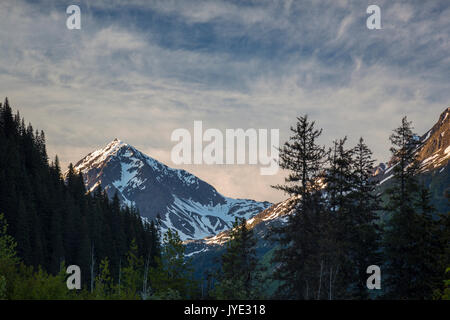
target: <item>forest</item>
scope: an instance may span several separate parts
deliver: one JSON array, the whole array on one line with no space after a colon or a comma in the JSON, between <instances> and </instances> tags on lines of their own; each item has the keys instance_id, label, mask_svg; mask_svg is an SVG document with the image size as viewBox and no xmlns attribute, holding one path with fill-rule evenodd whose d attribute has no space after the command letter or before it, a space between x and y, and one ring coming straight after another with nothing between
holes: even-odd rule
<instances>
[{"instance_id":1,"label":"forest","mask_svg":"<svg viewBox=\"0 0 450 320\"><path fill-rule=\"evenodd\" d=\"M6 98L0 106L0 299L244 299L340 300L345 299L450 299L450 241L448 212L438 212L433 206L428 188L418 179L419 167L415 151L418 145L410 122L405 117L390 137L392 158L397 161L390 186L381 193L372 177L374 165L371 151L361 137L357 146L347 147L347 138L337 139L328 150L317 142L323 131L306 116L299 116L291 129L292 136L280 149L280 167L290 173L283 184L273 187L299 199L286 223L269 231L275 250L270 262L265 264L257 257L255 249L257 238L244 219L237 219L223 254L204 282L194 278L192 265L184 253L184 246L175 230L161 234L157 218L149 223L143 222L137 209L121 204L117 195L110 199L100 187L88 193L81 175L70 165L66 174L62 174L58 158L50 160L47 155L44 132L36 130L22 118L18 111L14 114ZM382 290L367 290L367 268L370 264L380 266L383 277ZM68 290L66 268L70 265L79 265L82 271L82 290ZM267 288L268 283L276 284L276 290L269 294Z\"/></svg>"}]
</instances>

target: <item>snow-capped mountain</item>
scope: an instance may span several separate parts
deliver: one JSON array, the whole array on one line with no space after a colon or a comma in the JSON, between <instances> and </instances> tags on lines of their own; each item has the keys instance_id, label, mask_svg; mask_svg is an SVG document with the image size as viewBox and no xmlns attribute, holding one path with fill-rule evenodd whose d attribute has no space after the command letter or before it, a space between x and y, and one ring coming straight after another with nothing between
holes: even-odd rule
<instances>
[{"instance_id":1,"label":"snow-capped mountain","mask_svg":"<svg viewBox=\"0 0 450 320\"><path fill-rule=\"evenodd\" d=\"M443 172L449 166L450 154L450 107L447 107L441 115L435 125L422 136L418 137L420 144L417 150L418 158L422 173L431 173L438 174ZM374 177L382 184L386 182L394 176L392 170L395 166L396 162L392 160L386 164L382 163L374 169Z\"/></svg>"},{"instance_id":2,"label":"snow-capped mountain","mask_svg":"<svg viewBox=\"0 0 450 320\"><path fill-rule=\"evenodd\" d=\"M270 239L268 239L269 229L274 226L279 226L287 221L287 217L293 212L294 207L298 200L298 196L292 196L292 197L273 205L256 215L252 218L247 220L247 228L252 229L258 240L257 245L259 251L267 251L269 247L271 247ZM230 229L219 233L217 235L197 240L191 240L185 241L186 249L186 255L190 257L195 256L200 253L204 253L210 251L221 250L226 242L230 239Z\"/></svg>"},{"instance_id":3,"label":"snow-capped mountain","mask_svg":"<svg viewBox=\"0 0 450 320\"><path fill-rule=\"evenodd\" d=\"M294 196L283 201L273 205L267 209L259 213L252 218L247 221L247 227L250 229L255 229L257 235L262 229L266 230L268 226L274 223L284 223L289 215L293 210L295 205L298 200L298 197ZM229 237L230 230L225 230L217 235L210 237L206 238L205 241L208 244L222 244L228 241Z\"/></svg>"},{"instance_id":4,"label":"snow-capped mountain","mask_svg":"<svg viewBox=\"0 0 450 320\"><path fill-rule=\"evenodd\" d=\"M421 164L421 177L433 190L438 196L435 195L435 205L439 205L441 199L448 188L448 177L450 154L450 108L446 108L446 110L441 114L437 123L428 131L423 136L419 137L421 144L417 150L418 154L418 159ZM288 215L292 213L298 198L291 197L283 201L272 206L256 215L247 221L248 227L254 230L259 240L259 247L268 245L267 241L263 239L267 238L269 226L278 225L285 222ZM199 240L190 241L186 241L187 252L189 256L195 256L209 251L220 250L229 239L230 230L226 230L216 235ZM374 177L379 183L380 187L392 178L393 174L392 170L396 164L393 160L386 164L382 163L374 169ZM442 179L444 183L437 183ZM446 203L446 199L442 201Z\"/></svg>"},{"instance_id":5,"label":"snow-capped mountain","mask_svg":"<svg viewBox=\"0 0 450 320\"><path fill-rule=\"evenodd\" d=\"M159 214L161 218L163 232L167 228L176 229L183 240L190 239L198 239L217 234L230 228L236 217L244 217L248 219L270 206L270 202L258 202L253 200L228 198L217 192L215 188L204 181L184 170L171 168L156 160L144 154L132 146L116 139L103 148L92 152L75 164L74 169L83 173L87 190L92 191L100 185L111 197L117 192L120 199L124 204L136 206L144 219L153 219Z\"/></svg>"},{"instance_id":6,"label":"snow-capped mountain","mask_svg":"<svg viewBox=\"0 0 450 320\"><path fill-rule=\"evenodd\" d=\"M421 136L422 146L419 151L419 161L421 161L422 167L422 171L428 171L437 169L441 169L449 163L450 157L450 106L440 115L438 122L422 137Z\"/></svg>"}]
</instances>

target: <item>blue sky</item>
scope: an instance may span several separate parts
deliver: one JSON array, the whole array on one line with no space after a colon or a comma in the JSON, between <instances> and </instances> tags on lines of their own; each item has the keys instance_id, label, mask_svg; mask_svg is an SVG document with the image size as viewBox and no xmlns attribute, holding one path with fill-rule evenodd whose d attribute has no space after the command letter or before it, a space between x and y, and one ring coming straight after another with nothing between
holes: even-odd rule
<instances>
[{"instance_id":1,"label":"blue sky","mask_svg":"<svg viewBox=\"0 0 450 320\"><path fill-rule=\"evenodd\" d=\"M415 1L277 1L273 0L235 1L169 1L120 0L110 1L5 1L0 2L0 94L8 97L27 119L47 133L49 153L59 155L63 163L75 162L89 152L118 137L170 166L171 132L178 127L192 130L194 120L203 120L204 126L215 128L279 128L283 143L296 116L307 113L324 129L322 144L330 145L331 140L349 135L349 146L363 136L380 162L388 158L388 136L406 114L421 134L431 126L449 103L450 90L450 2L445 0ZM282 182L283 174L271 177L259 176L257 166L197 166L182 167L211 183L226 195L274 201L284 199L284 195L271 189L270 184ZM65 9L72 3L81 7L82 30L67 30ZM366 29L366 7L372 4L380 5L382 30Z\"/></svg>"}]
</instances>

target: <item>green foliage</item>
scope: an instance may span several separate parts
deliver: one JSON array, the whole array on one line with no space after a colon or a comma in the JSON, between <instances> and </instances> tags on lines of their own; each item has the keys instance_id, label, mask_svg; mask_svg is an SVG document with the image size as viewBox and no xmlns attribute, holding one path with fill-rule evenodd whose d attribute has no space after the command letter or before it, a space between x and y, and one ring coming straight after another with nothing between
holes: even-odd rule
<instances>
[{"instance_id":1,"label":"green foliage","mask_svg":"<svg viewBox=\"0 0 450 320\"><path fill-rule=\"evenodd\" d=\"M142 283L143 276L142 274L143 262L142 258L138 256L138 248L134 239L133 239L131 243L130 248L127 255L127 266L123 269L122 274L123 284L121 290L121 294L120 298L129 299L139 299L139 289Z\"/></svg>"},{"instance_id":2,"label":"green foliage","mask_svg":"<svg viewBox=\"0 0 450 320\"><path fill-rule=\"evenodd\" d=\"M156 259L157 262L156 267L150 269L150 287L153 293L153 298L172 297L182 297L193 298L196 294L198 284L193 279L193 271L191 267L190 261L185 258L184 253L185 248L177 232L170 229L164 234L161 258Z\"/></svg>"},{"instance_id":3,"label":"green foliage","mask_svg":"<svg viewBox=\"0 0 450 320\"><path fill-rule=\"evenodd\" d=\"M404 117L400 127L394 130L390 138L392 145L391 151L394 159L397 159L397 164L393 170L392 186L386 191L388 198L386 209L390 214L390 219L386 222L384 230L383 249L385 258L384 271L387 277L385 282L386 286L385 297L399 299L432 299L434 289L438 286L440 275L443 271L443 265L440 259L446 246L442 242L442 227L443 219L437 220L433 219L435 209L431 204L429 191L425 186L419 187L417 176L419 166L415 152L417 141L412 131L411 123Z\"/></svg>"},{"instance_id":4,"label":"green foliage","mask_svg":"<svg viewBox=\"0 0 450 320\"><path fill-rule=\"evenodd\" d=\"M346 138L335 141L333 147L326 153L317 143L321 130L314 130L314 122L310 123L305 116L298 119L294 134L281 150L281 167L290 170L285 186L276 188L287 191L299 200L286 225L274 230L278 246L273 255L274 283L279 285L276 297L295 299L347 299L351 298L364 299L369 298L365 282L367 277L366 270L369 265L379 263L379 229L376 222L379 208L379 200L376 194L375 183L371 180L373 169L372 153L361 138L357 146L351 149L345 148Z\"/></svg>"},{"instance_id":5,"label":"green foliage","mask_svg":"<svg viewBox=\"0 0 450 320\"><path fill-rule=\"evenodd\" d=\"M348 188L340 196L344 198L341 202L339 216L340 223L337 242L341 242L341 257L342 271L339 277L340 287L338 294L340 298L368 299L370 294L366 286L367 272L367 267L371 265L377 265L381 264L380 245L380 237L381 231L378 224L378 213L381 207L376 188L376 182L372 179L373 167L375 160L372 159L372 153L361 137L359 142L351 151L352 158L348 160L347 174Z\"/></svg>"},{"instance_id":6,"label":"green foliage","mask_svg":"<svg viewBox=\"0 0 450 320\"><path fill-rule=\"evenodd\" d=\"M314 257L321 245L317 241L324 230L325 224L321 223L324 219L323 205L319 191L321 186L320 181L327 155L323 147L316 144L323 130L315 130L315 123L309 121L307 116L297 118L296 127L291 127L292 135L280 150L280 167L290 171L285 184L274 187L280 189L297 198L298 202L286 225L274 230L275 239L279 244L278 250L274 252L273 262L276 267L273 277L281 283L277 292L278 297L293 299L310 298L310 292L309 288L312 284L310 279L315 273L315 267L320 262Z\"/></svg>"},{"instance_id":7,"label":"green foliage","mask_svg":"<svg viewBox=\"0 0 450 320\"><path fill-rule=\"evenodd\" d=\"M94 295L96 299L104 300L109 298L113 296L114 292L113 291L113 280L110 273L109 266L109 258L104 258L100 264L100 269L98 274L95 280L95 284Z\"/></svg>"},{"instance_id":8,"label":"green foliage","mask_svg":"<svg viewBox=\"0 0 450 320\"><path fill-rule=\"evenodd\" d=\"M179 291L171 288L167 288L160 292L158 292L156 293L151 296L150 295L150 300L181 300L182 298Z\"/></svg>"},{"instance_id":9,"label":"green foliage","mask_svg":"<svg viewBox=\"0 0 450 320\"><path fill-rule=\"evenodd\" d=\"M444 291L442 295L442 299L445 300L450 300L450 279L447 279L443 281L445 286ZM450 275L450 267L446 269L446 273Z\"/></svg>"},{"instance_id":10,"label":"green foliage","mask_svg":"<svg viewBox=\"0 0 450 320\"><path fill-rule=\"evenodd\" d=\"M16 253L16 247L17 245L13 238L7 233L8 225L5 218L3 214L0 214L0 279L1 277L0 296L2 298L10 298L10 292L12 292L14 288L14 283L19 280L16 271L19 265L20 261Z\"/></svg>"},{"instance_id":11,"label":"green foliage","mask_svg":"<svg viewBox=\"0 0 450 320\"><path fill-rule=\"evenodd\" d=\"M7 225L3 214L0 214L0 298L5 299L69 299L75 297L67 288L65 281L65 269L63 264L61 270L57 275L53 276L44 271L40 266L35 273L32 267L28 267L23 264L17 256L16 249L16 244L13 238L7 234Z\"/></svg>"},{"instance_id":12,"label":"green foliage","mask_svg":"<svg viewBox=\"0 0 450 320\"><path fill-rule=\"evenodd\" d=\"M309 196L313 194L313 191L320 189L320 185L318 184L318 180L321 176L326 155L325 149L316 143L322 133L322 129L319 130L315 129L315 122L310 122L307 115L297 118L297 122L295 126L290 128L292 134L289 139L280 150L280 167L290 171L285 185L277 185L273 188L281 190L291 195L300 195L305 199L301 201L307 201Z\"/></svg>"},{"instance_id":13,"label":"green foliage","mask_svg":"<svg viewBox=\"0 0 450 320\"><path fill-rule=\"evenodd\" d=\"M90 286L99 268L98 264L93 263L108 258L108 267L113 281L118 282L120 260L124 258L133 238L135 241L136 256L149 258L151 266L156 264L155 258L160 255L158 230L154 223L150 225L144 225L136 209L121 206L116 196L110 201L106 193L99 188L88 194L85 189L82 174L77 172L71 164L64 180L62 176L58 157L49 165L45 145L45 136L43 132L35 132L31 125L25 126L25 120L17 113L14 117L8 99L0 107L0 212L4 212L4 217L9 224L8 237L2 237L2 245L0 275L5 275L7 298L12 297L12 284L16 282L15 276L19 276L16 271L20 268L19 260L34 270L43 269L39 279L44 279L44 271L50 276L57 276L60 271L60 265L64 261L66 265L79 265L83 273L82 282L83 286ZM95 256L91 258L91 250L95 246ZM94 267L92 280L90 269L92 263ZM16 252L13 257L10 252Z\"/></svg>"},{"instance_id":14,"label":"green foliage","mask_svg":"<svg viewBox=\"0 0 450 320\"><path fill-rule=\"evenodd\" d=\"M0 275L0 300L5 299L6 297L6 278L4 276Z\"/></svg>"},{"instance_id":15,"label":"green foliage","mask_svg":"<svg viewBox=\"0 0 450 320\"><path fill-rule=\"evenodd\" d=\"M25 277L23 281L23 286L20 290L22 294L25 294L25 299L53 300L59 299L69 299L73 298L72 292L67 289L65 278L65 268L62 269L60 273L55 276L50 275L41 268L39 268L37 272L35 272L31 278ZM26 288L28 288L28 292L25 293Z\"/></svg>"},{"instance_id":16,"label":"green foliage","mask_svg":"<svg viewBox=\"0 0 450 320\"><path fill-rule=\"evenodd\" d=\"M261 268L258 264L255 248L256 242L252 230L247 229L247 220L237 218L230 233L230 239L226 245L226 251L221 258L221 269L218 275L219 282L214 289L212 295L218 299L263 299L262 275Z\"/></svg>"},{"instance_id":17,"label":"green foliage","mask_svg":"<svg viewBox=\"0 0 450 320\"><path fill-rule=\"evenodd\" d=\"M291 128L292 135L280 150L280 167L290 171L285 184L274 187L295 197L297 203L285 226L274 229L275 247L264 256L262 263L269 269L261 269L255 251L255 239L245 220L236 221L221 261L221 271L217 276L218 284L214 287L211 272L207 276L207 297L222 299L264 299L262 282L269 284L276 298L301 299L371 299L365 286L367 265L378 264L382 266L384 298L405 299L450 299L450 280L444 270L449 264L450 220L448 213L439 217L430 199L438 197L440 208L448 208L445 202L448 168L438 180L424 175L422 187L417 179L418 167L415 151L418 145L410 123L404 118L391 137L393 159L397 164L393 170L394 176L383 196L387 202L384 229L380 230L377 215L380 206L375 184L371 178L373 163L371 152L361 139L354 149L346 149L346 138L337 140L328 152L317 143L322 131L315 129L315 124L305 116L297 118L296 126ZM169 230L164 236L161 248L158 223L143 224L136 209L121 206L117 194L110 200L106 193L99 188L87 194L82 177L70 164L65 181L62 177L58 157L49 165L45 145L45 135L24 122L18 113L14 116L7 98L0 108L0 213L0 260L0 299L193 299L198 297L199 285L193 278L191 262L185 257L183 243L175 231ZM70 291L66 287L65 265L78 264L82 270L83 289ZM383 232L382 253L379 247L381 231ZM380 258L380 253L384 254L384 263ZM271 276L270 281L262 277Z\"/></svg>"},{"instance_id":18,"label":"green foliage","mask_svg":"<svg viewBox=\"0 0 450 320\"><path fill-rule=\"evenodd\" d=\"M3 266L10 264L14 265L19 262L19 258L17 257L16 250L17 243L14 240L12 236L7 233L8 225L3 213L1 213L0 216L0 265Z\"/></svg>"}]
</instances>

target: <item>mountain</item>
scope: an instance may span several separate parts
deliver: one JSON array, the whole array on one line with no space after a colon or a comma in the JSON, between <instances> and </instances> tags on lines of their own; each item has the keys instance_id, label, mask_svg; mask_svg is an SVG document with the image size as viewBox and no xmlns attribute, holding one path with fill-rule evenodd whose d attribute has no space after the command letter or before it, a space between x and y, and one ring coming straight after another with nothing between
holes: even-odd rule
<instances>
[{"instance_id":1,"label":"mountain","mask_svg":"<svg viewBox=\"0 0 450 320\"><path fill-rule=\"evenodd\" d=\"M235 217L245 217L260 239L265 239L270 226L285 222L285 216L291 212L295 201L294 197L273 205L267 202L257 202L252 200L227 198L221 195L210 185L184 170L172 169L152 158L145 155L133 147L116 139L102 149L92 152L75 165L75 169L83 172L86 186L91 191L101 185L111 197L116 191L122 202L137 206L144 218L153 219L157 214L161 214L163 230L170 227L178 230L187 247L187 254L191 256L220 247L227 241L230 228ZM449 184L450 134L450 108L446 108L434 126L423 135L417 138L421 142L417 150L419 160L422 166L420 178L431 190L436 208L442 213L449 209L446 194L450 192ZM375 167L373 178L379 181L380 189L384 189L392 177L392 170L396 162L392 160ZM263 241L257 246L264 247L267 243Z\"/></svg>"},{"instance_id":2,"label":"mountain","mask_svg":"<svg viewBox=\"0 0 450 320\"><path fill-rule=\"evenodd\" d=\"M435 125L423 135L417 138L419 141L419 146L416 151L421 168L420 173L431 172L439 169L442 172L448 164L450 159L450 107L448 107L440 116ZM392 170L396 164L395 159L391 159L387 164L381 163L375 168L374 177L382 184L389 180L392 176Z\"/></svg>"},{"instance_id":3,"label":"mountain","mask_svg":"<svg viewBox=\"0 0 450 320\"><path fill-rule=\"evenodd\" d=\"M286 218L293 211L297 198L291 197L283 201L273 205L259 213L247 221L247 225L249 229L253 229L257 241L256 248L257 257L262 257L275 248L270 238L270 229L279 226L287 221ZM205 276L205 272L217 269L219 260L225 249L225 244L229 239L230 230L226 230L216 235L196 240L189 240L184 242L186 256L192 259L192 263L194 267L194 275L199 279Z\"/></svg>"},{"instance_id":4,"label":"mountain","mask_svg":"<svg viewBox=\"0 0 450 320\"><path fill-rule=\"evenodd\" d=\"M417 138L420 142L416 152L420 166L419 181L429 188L432 195L433 204L439 213L448 211L448 200L447 198L450 193L450 166L449 162L450 158L450 107L447 107L442 113L433 127L424 134ZM390 185L390 180L393 176L393 169L396 165L395 159L391 159L387 164L382 163L375 168L374 173L374 179L379 180L380 190L384 190Z\"/></svg>"},{"instance_id":5,"label":"mountain","mask_svg":"<svg viewBox=\"0 0 450 320\"><path fill-rule=\"evenodd\" d=\"M449 208L446 194L450 194L450 178L449 174L450 146L450 108L446 108L439 118L435 125L422 136L418 138L421 142L417 150L419 160L421 164L421 172L419 176L420 181L429 187L431 192L434 204L438 212L447 212ZM254 230L258 240L257 245L257 252L261 257L270 252L274 247L268 238L270 227L279 225L285 222L288 215L292 213L296 201L296 197L291 197L266 209L247 221L249 228ZM199 240L185 241L187 255L191 257L195 266L198 270L198 276L208 268L214 265L214 261L224 251L224 245L229 239L229 229L216 235ZM383 162L374 169L373 178L379 182L379 190L383 190L387 187L392 176L392 170L396 164L394 159L385 164Z\"/></svg>"},{"instance_id":6,"label":"mountain","mask_svg":"<svg viewBox=\"0 0 450 320\"><path fill-rule=\"evenodd\" d=\"M418 153L419 161L421 161L423 172L430 171L438 169L443 170L442 168L448 165L450 158L450 107L448 107L440 116L438 121L425 135L421 137L422 145Z\"/></svg>"},{"instance_id":7,"label":"mountain","mask_svg":"<svg viewBox=\"0 0 450 320\"><path fill-rule=\"evenodd\" d=\"M292 211L296 202L297 197L293 196L283 201L273 205L259 213L250 219L247 220L247 226L249 229L253 229L258 238L262 239L266 238L266 234L270 227L276 224L285 222L287 217ZM222 245L226 243L229 239L230 230L228 229L216 235L204 238L205 239L185 241L186 244L190 244L189 247L192 248L196 246L201 248L203 244L207 246ZM194 250L188 250L187 254L193 254Z\"/></svg>"},{"instance_id":8,"label":"mountain","mask_svg":"<svg viewBox=\"0 0 450 320\"><path fill-rule=\"evenodd\" d=\"M160 215L162 231L172 227L178 231L182 240L199 239L217 234L230 228L236 217L244 217L248 219L269 207L272 203L266 202L259 202L247 199L235 199L223 196L211 185L184 170L171 168L160 162L144 154L132 146L116 139L103 148L92 152L75 164L74 169L83 173L84 181L87 188L91 192L99 186L105 190L110 197L117 193L122 203L137 207L143 219L153 219Z\"/></svg>"}]
</instances>

